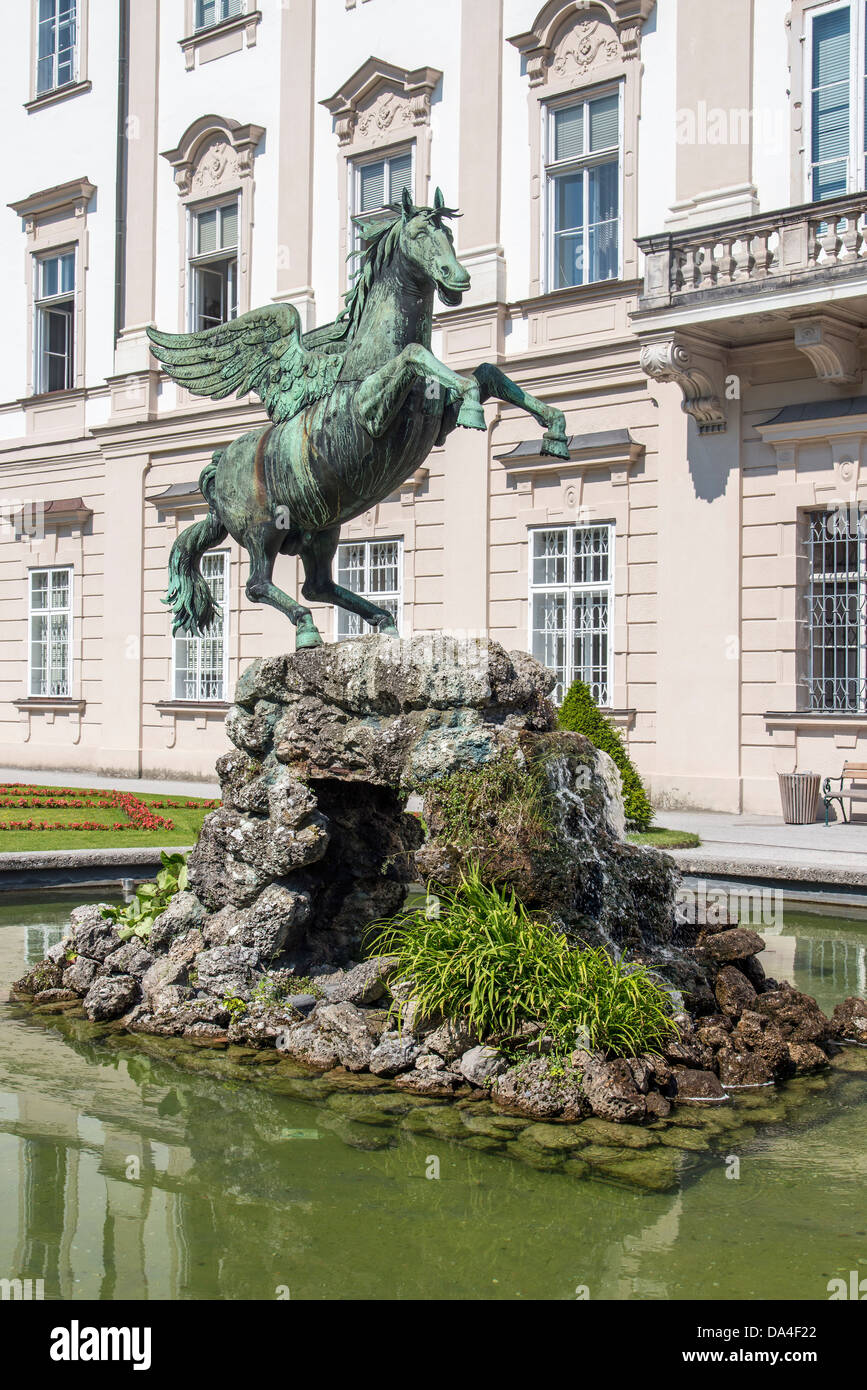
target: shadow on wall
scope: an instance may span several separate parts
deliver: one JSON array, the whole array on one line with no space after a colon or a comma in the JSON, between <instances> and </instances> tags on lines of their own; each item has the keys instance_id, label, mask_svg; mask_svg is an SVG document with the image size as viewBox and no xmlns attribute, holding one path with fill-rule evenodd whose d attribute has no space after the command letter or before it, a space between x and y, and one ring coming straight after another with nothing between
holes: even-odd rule
<instances>
[{"instance_id":1,"label":"shadow on wall","mask_svg":"<svg viewBox=\"0 0 867 1390\"><path fill-rule=\"evenodd\" d=\"M738 469L739 433L731 421L725 433L701 435L696 422L691 417L688 422L687 439L687 459L696 499L707 502L713 502L726 493L730 474Z\"/></svg>"}]
</instances>

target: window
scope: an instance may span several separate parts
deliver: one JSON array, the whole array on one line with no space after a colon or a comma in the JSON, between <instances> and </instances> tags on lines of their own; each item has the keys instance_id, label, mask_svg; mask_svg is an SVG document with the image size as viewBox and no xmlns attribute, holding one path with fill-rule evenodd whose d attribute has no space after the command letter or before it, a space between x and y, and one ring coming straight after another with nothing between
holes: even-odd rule
<instances>
[{"instance_id":1,"label":"window","mask_svg":"<svg viewBox=\"0 0 867 1390\"><path fill-rule=\"evenodd\" d=\"M378 606L388 610L393 615L396 626L401 627L401 586L403 542L398 540L341 543L338 547L336 582L343 587L366 597ZM360 634L368 625L363 623L359 616L337 608L337 640Z\"/></svg>"},{"instance_id":2,"label":"window","mask_svg":"<svg viewBox=\"0 0 867 1390\"><path fill-rule=\"evenodd\" d=\"M808 563L808 660L807 683L809 708L826 711L861 712L867 709L867 526L865 518L842 511L809 513L807 539Z\"/></svg>"},{"instance_id":3,"label":"window","mask_svg":"<svg viewBox=\"0 0 867 1390\"><path fill-rule=\"evenodd\" d=\"M76 53L77 49L77 0L38 0L37 21L37 71L36 92L39 96L76 81L77 73Z\"/></svg>"},{"instance_id":4,"label":"window","mask_svg":"<svg viewBox=\"0 0 867 1390\"><path fill-rule=\"evenodd\" d=\"M47 568L30 571L29 656L29 694L35 696L69 697L71 685L72 568Z\"/></svg>"},{"instance_id":5,"label":"window","mask_svg":"<svg viewBox=\"0 0 867 1390\"><path fill-rule=\"evenodd\" d=\"M243 13L245 8L244 0L196 0L195 7L195 27L197 31L211 27L227 19L235 17Z\"/></svg>"},{"instance_id":6,"label":"window","mask_svg":"<svg viewBox=\"0 0 867 1390\"><path fill-rule=\"evenodd\" d=\"M203 331L237 317L238 305L238 202L236 198L231 203L193 212L191 216L191 238L190 271L191 299L190 309L191 331Z\"/></svg>"},{"instance_id":7,"label":"window","mask_svg":"<svg viewBox=\"0 0 867 1390\"><path fill-rule=\"evenodd\" d=\"M227 551L216 551L203 554L200 565L201 572L218 607L218 613L211 627L204 636L197 637L179 633L174 639L174 699L204 702L224 700L228 683L227 679L228 633L227 606L229 567L229 555Z\"/></svg>"},{"instance_id":8,"label":"window","mask_svg":"<svg viewBox=\"0 0 867 1390\"><path fill-rule=\"evenodd\" d=\"M611 698L611 627L613 608L613 525L597 525L539 529L531 531L530 590L532 654L558 677L553 699L560 703L575 677L586 681L597 704L608 706Z\"/></svg>"},{"instance_id":9,"label":"window","mask_svg":"<svg viewBox=\"0 0 867 1390\"><path fill-rule=\"evenodd\" d=\"M811 196L814 202L838 197L865 187L867 179L867 27L865 0L856 0L812 13L807 59L810 112L809 127L810 133L809 166Z\"/></svg>"},{"instance_id":10,"label":"window","mask_svg":"<svg viewBox=\"0 0 867 1390\"><path fill-rule=\"evenodd\" d=\"M547 285L551 290L619 277L620 168L619 97L615 91L590 99L549 106L546 110L546 160L548 248Z\"/></svg>"},{"instance_id":11,"label":"window","mask_svg":"<svg viewBox=\"0 0 867 1390\"><path fill-rule=\"evenodd\" d=\"M352 250L361 251L366 245L361 231L364 223L374 219L377 214L387 212L390 205L398 203L405 188L413 195L413 153L411 149L372 160L357 161L353 167L352 228Z\"/></svg>"},{"instance_id":12,"label":"window","mask_svg":"<svg viewBox=\"0 0 867 1390\"><path fill-rule=\"evenodd\" d=\"M70 250L35 260L36 297L35 306L35 345L36 355L35 388L37 394L70 389L74 386L75 250Z\"/></svg>"}]
</instances>

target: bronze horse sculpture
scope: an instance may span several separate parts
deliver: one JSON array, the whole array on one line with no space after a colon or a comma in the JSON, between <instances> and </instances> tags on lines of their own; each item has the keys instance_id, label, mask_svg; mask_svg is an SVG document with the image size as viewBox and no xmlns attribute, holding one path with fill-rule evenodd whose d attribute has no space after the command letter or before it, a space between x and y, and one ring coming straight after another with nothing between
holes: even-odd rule
<instances>
[{"instance_id":1,"label":"bronze horse sculpture","mask_svg":"<svg viewBox=\"0 0 867 1390\"><path fill-rule=\"evenodd\" d=\"M254 392L261 397L272 423L244 434L213 455L198 484L210 507L207 517L184 530L171 548L167 599L174 613L173 629L201 635L218 612L198 565L202 554L231 534L250 554L247 598L276 607L295 624L297 648L319 646L322 640L307 606L295 601L272 582L273 568L278 554L300 555L304 571L303 598L344 607L384 634L398 635L392 614L333 581L331 570L342 524L389 496L456 427L486 429L482 402L492 397L523 407L545 426L542 452L569 459L563 412L524 392L495 366L483 363L468 377L448 369L430 351L434 290L448 307L458 305L471 280L458 260L447 219L456 215L437 188L432 207L415 207L407 191L388 219L363 229L367 242L345 308L336 321L302 335L299 314L290 304L271 304L199 333L171 334L149 329L153 352L172 379L193 393L217 399Z\"/></svg>"}]
</instances>

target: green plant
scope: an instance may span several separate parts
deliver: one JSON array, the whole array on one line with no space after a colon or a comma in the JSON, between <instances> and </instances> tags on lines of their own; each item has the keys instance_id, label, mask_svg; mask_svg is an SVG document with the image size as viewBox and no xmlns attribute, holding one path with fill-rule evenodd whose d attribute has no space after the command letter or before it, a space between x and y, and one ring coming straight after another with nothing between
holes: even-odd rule
<instances>
[{"instance_id":1,"label":"green plant","mask_svg":"<svg viewBox=\"0 0 867 1390\"><path fill-rule=\"evenodd\" d=\"M235 996L225 996L222 1000L222 1006L229 1014L232 1022L238 1022L248 1011L249 1006L245 1001Z\"/></svg>"},{"instance_id":2,"label":"green plant","mask_svg":"<svg viewBox=\"0 0 867 1390\"><path fill-rule=\"evenodd\" d=\"M477 851L489 848L495 851L506 840L519 841L528 848L542 848L549 843L552 831L549 813L544 800L541 768L526 766L512 751L495 761L474 769L463 769L415 788L425 795L426 807L436 837L456 846Z\"/></svg>"},{"instance_id":3,"label":"green plant","mask_svg":"<svg viewBox=\"0 0 867 1390\"><path fill-rule=\"evenodd\" d=\"M264 976L257 984L251 995L251 1002L266 1005L276 1005L282 1002L287 995L287 990L284 984Z\"/></svg>"},{"instance_id":4,"label":"green plant","mask_svg":"<svg viewBox=\"0 0 867 1390\"><path fill-rule=\"evenodd\" d=\"M648 831L631 833L626 837L634 843L649 845L662 849L697 848L702 844L699 835L690 832L659 828L653 828Z\"/></svg>"},{"instance_id":5,"label":"green plant","mask_svg":"<svg viewBox=\"0 0 867 1390\"><path fill-rule=\"evenodd\" d=\"M481 1038L514 1033L523 1023L538 1022L553 1041L555 1053L570 1053L581 1034L592 1047L621 1055L654 1051L675 1031L668 996L643 968L616 961L602 948L575 949L550 922L530 915L511 890L485 884L473 863L455 889L441 892L438 916L430 917L420 908L369 929L373 954L396 955L400 963L392 982L409 984L419 1015L465 1021Z\"/></svg>"},{"instance_id":6,"label":"green plant","mask_svg":"<svg viewBox=\"0 0 867 1390\"><path fill-rule=\"evenodd\" d=\"M182 853L171 854L161 851L161 868L154 880L140 884L131 902L122 906L105 906L101 908L102 915L116 926L121 940L126 940L133 936L147 940L155 920L166 907L173 896L187 887L188 881L185 857Z\"/></svg>"},{"instance_id":7,"label":"green plant","mask_svg":"<svg viewBox=\"0 0 867 1390\"><path fill-rule=\"evenodd\" d=\"M558 726L564 730L584 734L595 747L609 754L620 771L626 820L629 830L646 831L653 821L653 808L639 774L627 753L620 735L598 708L586 683L577 678L569 688L558 715Z\"/></svg>"}]
</instances>

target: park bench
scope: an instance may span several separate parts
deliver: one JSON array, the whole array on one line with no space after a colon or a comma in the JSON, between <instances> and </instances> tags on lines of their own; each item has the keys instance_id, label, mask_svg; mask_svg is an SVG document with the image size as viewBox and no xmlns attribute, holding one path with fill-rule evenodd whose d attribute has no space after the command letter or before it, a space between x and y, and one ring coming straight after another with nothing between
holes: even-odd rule
<instances>
[{"instance_id":1,"label":"park bench","mask_svg":"<svg viewBox=\"0 0 867 1390\"><path fill-rule=\"evenodd\" d=\"M839 801L844 823L851 821L853 802L867 802L867 763L846 762L839 777L826 777L822 787L825 810L825 825L829 824L829 811L832 802ZM849 800L849 815L847 818L844 802L845 798ZM839 790L833 790L833 786L839 783Z\"/></svg>"}]
</instances>

